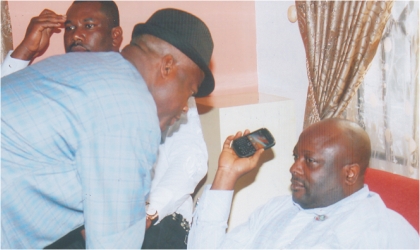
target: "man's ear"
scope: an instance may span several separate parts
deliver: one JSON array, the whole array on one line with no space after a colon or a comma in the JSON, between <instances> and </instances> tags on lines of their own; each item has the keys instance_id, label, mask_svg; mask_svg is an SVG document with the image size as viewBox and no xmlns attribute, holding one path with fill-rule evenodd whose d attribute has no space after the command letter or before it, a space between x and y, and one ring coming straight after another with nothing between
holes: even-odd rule
<instances>
[{"instance_id":1,"label":"man's ear","mask_svg":"<svg viewBox=\"0 0 420 250\"><path fill-rule=\"evenodd\" d=\"M112 38L112 45L114 49L115 52L119 52L119 49L122 43L123 37L123 32L121 27L119 26L112 28L111 32Z\"/></svg>"},{"instance_id":2,"label":"man's ear","mask_svg":"<svg viewBox=\"0 0 420 250\"><path fill-rule=\"evenodd\" d=\"M350 186L356 183L359 178L360 172L360 168L359 164L355 163L353 164L344 166L345 176L345 183Z\"/></svg>"},{"instance_id":3,"label":"man's ear","mask_svg":"<svg viewBox=\"0 0 420 250\"><path fill-rule=\"evenodd\" d=\"M173 76L176 70L175 60L173 56L171 54L167 54L161 58L161 66L160 68L161 76L165 79L169 78Z\"/></svg>"}]
</instances>

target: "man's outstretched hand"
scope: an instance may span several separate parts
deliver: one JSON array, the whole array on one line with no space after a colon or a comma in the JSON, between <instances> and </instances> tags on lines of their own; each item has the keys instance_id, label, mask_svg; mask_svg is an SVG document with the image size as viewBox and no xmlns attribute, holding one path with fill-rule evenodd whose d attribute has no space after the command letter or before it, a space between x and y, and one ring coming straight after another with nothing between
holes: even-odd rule
<instances>
[{"instance_id":1,"label":"man's outstretched hand","mask_svg":"<svg viewBox=\"0 0 420 250\"><path fill-rule=\"evenodd\" d=\"M66 20L66 16L57 14L50 10L44 9L39 16L32 18L27 28L25 36L23 40L16 48L11 55L11 57L22 60L31 61L36 57L41 55L47 49L49 45L50 39L53 33L59 33L63 27L64 23Z\"/></svg>"},{"instance_id":2,"label":"man's outstretched hand","mask_svg":"<svg viewBox=\"0 0 420 250\"><path fill-rule=\"evenodd\" d=\"M240 177L256 168L258 161L261 155L264 151L264 149L258 149L253 156L245 158L241 158L237 156L235 152L231 147L231 142L236 139L242 136L242 132L237 132L234 136L232 135L227 138L224 143L222 151L219 157L218 169L214 180L211 189L216 190L233 190L235 184L237 180ZM249 130L245 130L244 135L250 134Z\"/></svg>"}]
</instances>

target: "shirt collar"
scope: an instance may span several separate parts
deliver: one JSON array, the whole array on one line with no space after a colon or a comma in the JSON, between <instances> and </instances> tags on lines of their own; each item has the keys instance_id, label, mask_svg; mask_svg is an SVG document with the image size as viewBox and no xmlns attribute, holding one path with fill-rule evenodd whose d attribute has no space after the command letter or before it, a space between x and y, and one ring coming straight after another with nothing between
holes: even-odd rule
<instances>
[{"instance_id":1,"label":"shirt collar","mask_svg":"<svg viewBox=\"0 0 420 250\"><path fill-rule=\"evenodd\" d=\"M300 211L311 214L322 215L331 214L329 213L335 211L340 207L341 207L345 206L350 203L356 202L365 198L369 195L369 191L368 187L365 183L363 187L364 188L362 188L356 192L349 196L329 206L320 208L304 209L298 204L294 202L293 203Z\"/></svg>"}]
</instances>

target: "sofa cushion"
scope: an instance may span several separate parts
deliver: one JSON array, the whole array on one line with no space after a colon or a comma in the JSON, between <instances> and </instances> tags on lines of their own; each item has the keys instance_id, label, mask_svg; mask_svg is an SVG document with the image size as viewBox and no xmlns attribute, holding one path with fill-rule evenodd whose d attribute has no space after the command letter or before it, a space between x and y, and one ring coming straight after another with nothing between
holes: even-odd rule
<instances>
[{"instance_id":1,"label":"sofa cushion","mask_svg":"<svg viewBox=\"0 0 420 250\"><path fill-rule=\"evenodd\" d=\"M365 182L371 191L379 194L387 207L399 213L419 232L419 180L417 180L406 177L377 169L368 168L365 174Z\"/></svg>"}]
</instances>

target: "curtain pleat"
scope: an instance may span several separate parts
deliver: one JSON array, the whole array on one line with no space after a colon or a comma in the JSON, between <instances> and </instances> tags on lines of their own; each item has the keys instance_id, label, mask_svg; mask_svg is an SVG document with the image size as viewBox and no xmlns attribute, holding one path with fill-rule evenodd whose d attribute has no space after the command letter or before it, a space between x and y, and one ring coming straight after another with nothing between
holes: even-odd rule
<instances>
[{"instance_id":1,"label":"curtain pleat","mask_svg":"<svg viewBox=\"0 0 420 250\"><path fill-rule=\"evenodd\" d=\"M2 32L1 47L1 61L2 63L4 59L8 52L8 51L13 49L12 34L12 29L11 25L9 9L8 5L8 1L1 1L1 28Z\"/></svg>"},{"instance_id":2,"label":"curtain pleat","mask_svg":"<svg viewBox=\"0 0 420 250\"><path fill-rule=\"evenodd\" d=\"M323 119L333 117L340 117L356 92L363 79L376 52L383 30L388 19L393 5L393 1L296 1L298 23L305 49L307 60L307 72L309 81L304 127Z\"/></svg>"}]
</instances>

